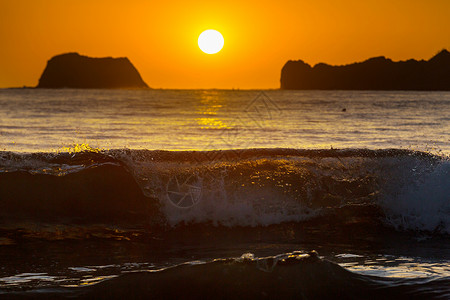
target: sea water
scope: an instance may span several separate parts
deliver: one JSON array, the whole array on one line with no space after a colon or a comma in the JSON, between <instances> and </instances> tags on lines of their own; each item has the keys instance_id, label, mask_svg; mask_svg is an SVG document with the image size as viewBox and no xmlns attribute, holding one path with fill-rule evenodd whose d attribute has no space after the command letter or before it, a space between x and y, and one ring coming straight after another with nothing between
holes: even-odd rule
<instances>
[{"instance_id":1,"label":"sea water","mask_svg":"<svg viewBox=\"0 0 450 300\"><path fill-rule=\"evenodd\" d=\"M368 148L372 149L395 148L443 151L450 154L450 115L450 92L391 92L369 91L281 91L277 90L259 91L209 90L85 90L5 89L0 91L0 149L17 152L57 151L75 144L86 144L103 149L198 150L249 148L298 148L302 149L339 148Z\"/></svg>"},{"instance_id":2,"label":"sea water","mask_svg":"<svg viewBox=\"0 0 450 300\"><path fill-rule=\"evenodd\" d=\"M15 298L28 297L57 298L63 297L118 298L124 297L177 298L269 298L443 298L450 297L450 92L438 92L175 90L84 90L0 89L0 296Z\"/></svg>"}]
</instances>

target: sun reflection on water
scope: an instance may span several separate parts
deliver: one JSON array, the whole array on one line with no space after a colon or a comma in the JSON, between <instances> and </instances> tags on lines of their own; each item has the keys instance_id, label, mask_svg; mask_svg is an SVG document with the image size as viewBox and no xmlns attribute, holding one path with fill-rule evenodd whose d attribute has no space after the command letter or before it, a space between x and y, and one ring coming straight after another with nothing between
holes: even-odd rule
<instances>
[{"instance_id":1,"label":"sun reflection on water","mask_svg":"<svg viewBox=\"0 0 450 300\"><path fill-rule=\"evenodd\" d=\"M204 91L200 96L200 104L197 110L198 114L204 116L196 118L197 123L201 129L228 129L231 127L222 120L218 118L218 114L219 110L223 108L225 99L221 95L218 91Z\"/></svg>"}]
</instances>

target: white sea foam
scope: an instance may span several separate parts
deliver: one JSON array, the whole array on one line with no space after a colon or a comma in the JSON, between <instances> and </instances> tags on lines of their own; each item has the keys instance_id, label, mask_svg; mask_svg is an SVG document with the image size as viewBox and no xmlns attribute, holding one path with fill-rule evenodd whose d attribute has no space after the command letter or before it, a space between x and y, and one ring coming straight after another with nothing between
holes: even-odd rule
<instances>
[{"instance_id":1,"label":"white sea foam","mask_svg":"<svg viewBox=\"0 0 450 300\"><path fill-rule=\"evenodd\" d=\"M450 234L450 161L442 161L429 173L423 174L414 180L403 186L401 188L396 195L391 195L382 200L382 204L386 212L386 222L397 229L434 231L443 232Z\"/></svg>"},{"instance_id":2,"label":"white sea foam","mask_svg":"<svg viewBox=\"0 0 450 300\"><path fill-rule=\"evenodd\" d=\"M173 225L180 223L201 223L210 222L215 225L236 226L264 226L286 222L295 222L307 220L320 213L306 207L302 203L271 189L244 189L244 187L233 195L227 195L227 191L222 186L218 190L211 192L205 191L197 205L185 209L174 206L170 201L164 201L162 209L169 223Z\"/></svg>"}]
</instances>

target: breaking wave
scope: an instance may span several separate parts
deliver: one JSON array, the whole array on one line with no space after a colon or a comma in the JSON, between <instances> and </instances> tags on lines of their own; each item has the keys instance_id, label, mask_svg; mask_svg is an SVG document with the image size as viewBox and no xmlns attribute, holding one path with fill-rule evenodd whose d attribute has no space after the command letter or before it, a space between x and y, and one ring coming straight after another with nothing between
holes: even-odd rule
<instances>
[{"instance_id":1,"label":"breaking wave","mask_svg":"<svg viewBox=\"0 0 450 300\"><path fill-rule=\"evenodd\" d=\"M98 152L21 154L10 152L0 152L0 232L21 231L33 237L63 238L71 229L71 236L79 238L92 235L92 228L106 236L122 231L159 232L181 227L204 225L215 227L262 227L280 224L316 224L327 222L335 226L380 226L402 231L421 231L450 235L450 163L448 158L427 153L396 149L374 150L358 149L330 150L274 149L247 149L246 150L196 151L111 150Z\"/></svg>"}]
</instances>

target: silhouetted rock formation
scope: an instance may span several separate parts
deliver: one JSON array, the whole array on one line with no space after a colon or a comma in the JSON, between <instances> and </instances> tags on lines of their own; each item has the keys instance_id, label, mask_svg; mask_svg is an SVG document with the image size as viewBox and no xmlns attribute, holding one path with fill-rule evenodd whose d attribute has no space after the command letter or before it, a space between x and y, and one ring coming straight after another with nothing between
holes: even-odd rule
<instances>
[{"instance_id":1,"label":"silhouetted rock formation","mask_svg":"<svg viewBox=\"0 0 450 300\"><path fill-rule=\"evenodd\" d=\"M363 62L340 66L332 66L322 63L317 64L313 67L300 60L296 61L288 61L282 69L281 76L281 89L288 89L351 90L450 90L450 52L443 50L428 61L423 60L419 61L413 59L406 61L395 62L384 57L377 57L369 59Z\"/></svg>"},{"instance_id":2,"label":"silhouetted rock formation","mask_svg":"<svg viewBox=\"0 0 450 300\"><path fill-rule=\"evenodd\" d=\"M79 55L78 53L68 53L55 56L48 61L45 69L39 80L38 88L148 88L147 84L143 81L140 75L128 58L114 58L110 57L100 58L93 58Z\"/></svg>"}]
</instances>

